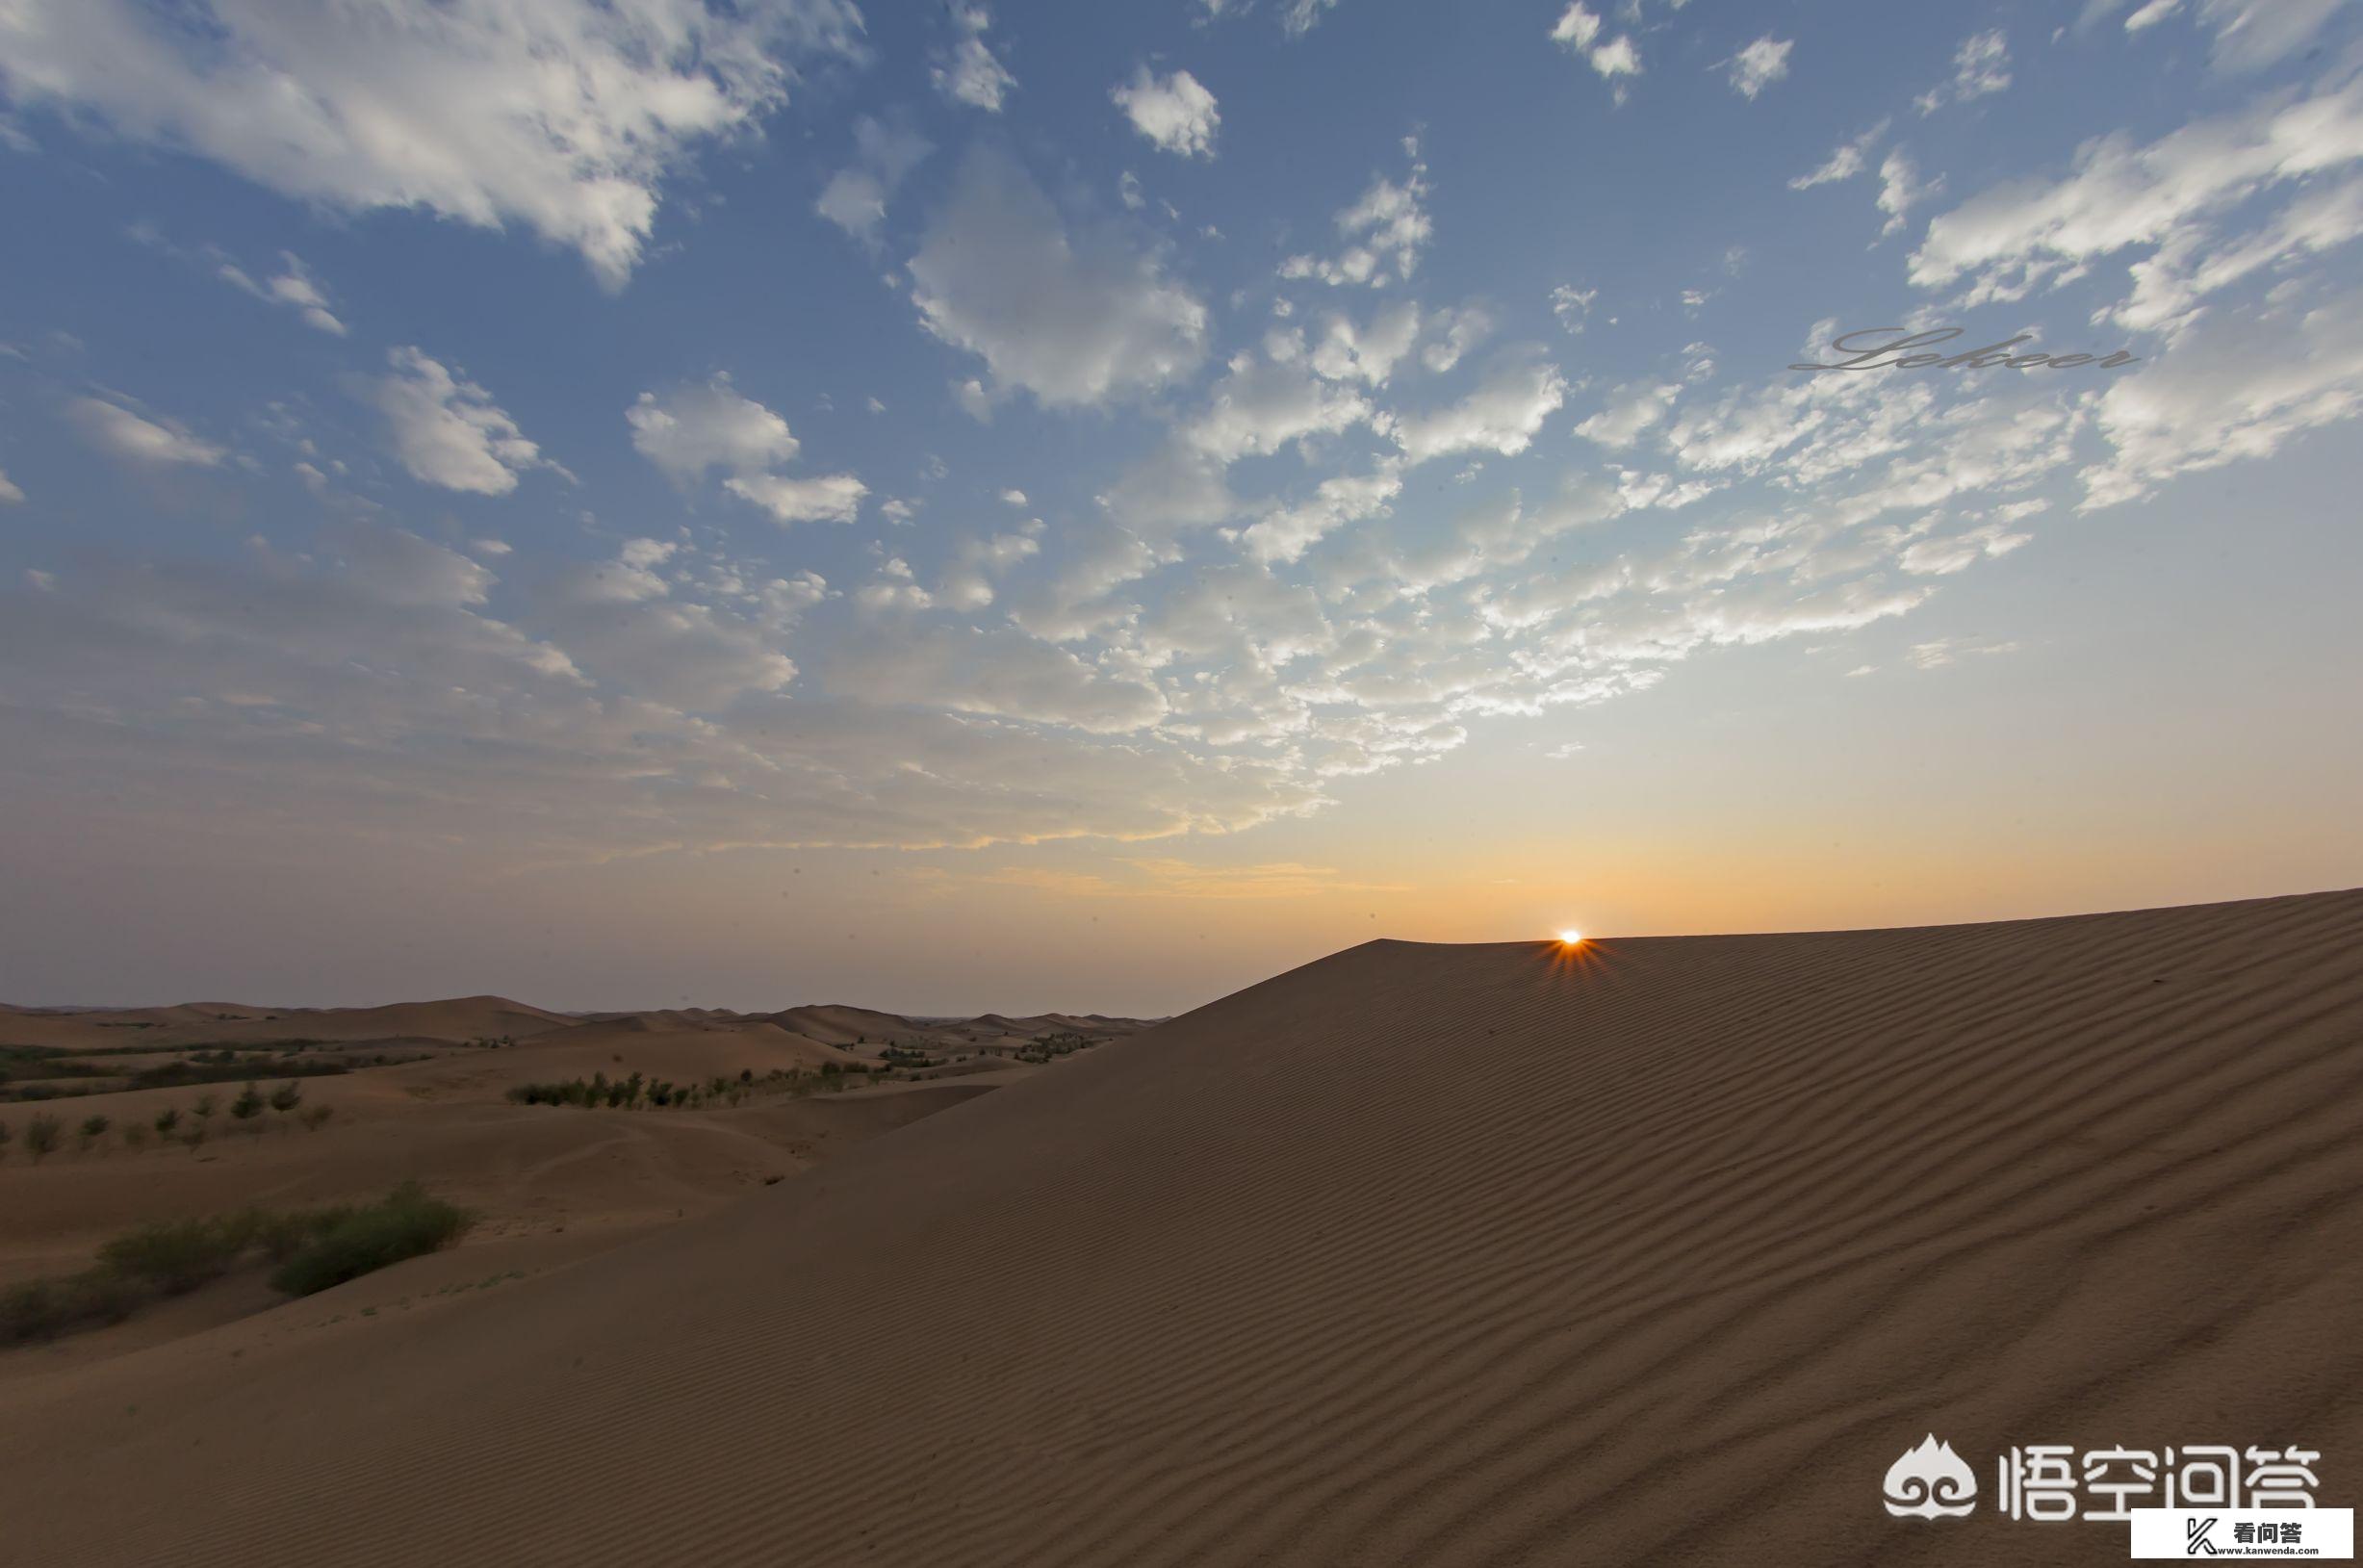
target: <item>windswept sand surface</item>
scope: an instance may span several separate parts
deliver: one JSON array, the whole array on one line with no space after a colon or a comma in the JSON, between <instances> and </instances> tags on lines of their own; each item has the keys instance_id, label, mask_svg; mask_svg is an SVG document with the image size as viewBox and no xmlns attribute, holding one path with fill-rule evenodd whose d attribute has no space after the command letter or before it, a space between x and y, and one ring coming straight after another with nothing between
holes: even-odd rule
<instances>
[{"instance_id":1,"label":"windswept sand surface","mask_svg":"<svg viewBox=\"0 0 2363 1568\"><path fill-rule=\"evenodd\" d=\"M2323 1503L2363 1499L2363 893L2069 919L1885 932L1603 942L1572 963L1548 946L1366 944L902 1128L713 1215L448 1305L326 1326L341 1291L146 1350L0 1389L0 1559L27 1562L906 1565L2076 1563L2123 1560L2122 1525L1890 1520L1878 1505L1888 1463L1933 1431L1982 1468L2008 1444L2293 1444L2322 1451ZM387 1290L450 1253L343 1288Z\"/></svg>"}]
</instances>

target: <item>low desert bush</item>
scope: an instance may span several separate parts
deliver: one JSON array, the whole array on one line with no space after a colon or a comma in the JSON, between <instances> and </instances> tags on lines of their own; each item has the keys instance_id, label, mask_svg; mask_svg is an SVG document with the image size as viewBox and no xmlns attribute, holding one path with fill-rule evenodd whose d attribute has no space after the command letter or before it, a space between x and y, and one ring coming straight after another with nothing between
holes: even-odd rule
<instances>
[{"instance_id":1,"label":"low desert bush","mask_svg":"<svg viewBox=\"0 0 2363 1568\"><path fill-rule=\"evenodd\" d=\"M272 1275L272 1285L289 1295L309 1295L407 1258L438 1250L457 1240L473 1224L473 1216L457 1206L432 1196L415 1181L403 1184L378 1203L352 1209L320 1230L286 1260Z\"/></svg>"},{"instance_id":2,"label":"low desert bush","mask_svg":"<svg viewBox=\"0 0 2363 1568\"><path fill-rule=\"evenodd\" d=\"M234 1220L198 1219L151 1222L116 1236L100 1248L99 1268L143 1282L166 1295L183 1294L225 1272L248 1244L245 1227Z\"/></svg>"},{"instance_id":3,"label":"low desert bush","mask_svg":"<svg viewBox=\"0 0 2363 1568\"><path fill-rule=\"evenodd\" d=\"M59 1145L63 1133L63 1123L56 1118L43 1115L34 1115L25 1126L24 1142L28 1152L37 1164L49 1153L54 1152Z\"/></svg>"},{"instance_id":4,"label":"low desert bush","mask_svg":"<svg viewBox=\"0 0 2363 1568\"><path fill-rule=\"evenodd\" d=\"M105 1244L92 1267L73 1275L31 1281L0 1292L0 1345L49 1337L71 1329L119 1321L149 1299L187 1293L221 1275L254 1252L275 1265L271 1284L290 1295L306 1295L452 1243L472 1225L473 1216L410 1181L375 1203L284 1211L248 1208L224 1216L155 1221L123 1233Z\"/></svg>"},{"instance_id":5,"label":"low desert bush","mask_svg":"<svg viewBox=\"0 0 2363 1568\"><path fill-rule=\"evenodd\" d=\"M74 1328L122 1322L138 1305L141 1292L136 1282L102 1267L61 1278L33 1280L0 1291L0 1345L48 1338Z\"/></svg>"}]
</instances>

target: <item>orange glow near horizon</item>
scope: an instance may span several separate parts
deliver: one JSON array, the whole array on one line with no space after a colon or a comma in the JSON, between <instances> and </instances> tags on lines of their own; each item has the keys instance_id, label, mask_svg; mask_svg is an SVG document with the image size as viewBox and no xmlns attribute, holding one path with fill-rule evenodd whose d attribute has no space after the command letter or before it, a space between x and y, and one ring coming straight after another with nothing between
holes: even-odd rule
<instances>
[{"instance_id":1,"label":"orange glow near horizon","mask_svg":"<svg viewBox=\"0 0 2363 1568\"><path fill-rule=\"evenodd\" d=\"M1561 930L1558 934L1558 939L1563 945L1572 946L1580 945L1585 939L1580 932L1572 928Z\"/></svg>"}]
</instances>

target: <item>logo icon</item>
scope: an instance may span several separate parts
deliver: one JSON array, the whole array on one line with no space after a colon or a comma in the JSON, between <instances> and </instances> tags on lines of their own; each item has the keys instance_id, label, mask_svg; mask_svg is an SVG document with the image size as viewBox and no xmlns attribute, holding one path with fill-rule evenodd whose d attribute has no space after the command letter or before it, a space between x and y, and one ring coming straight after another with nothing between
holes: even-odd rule
<instances>
[{"instance_id":1,"label":"logo icon","mask_svg":"<svg viewBox=\"0 0 2363 1568\"><path fill-rule=\"evenodd\" d=\"M2185 1520L2185 1528L2188 1540L2185 1551L2187 1555L2216 1555L2216 1549L2208 1538L2208 1531L2217 1522L2214 1517L2195 1518Z\"/></svg>"},{"instance_id":2,"label":"logo icon","mask_svg":"<svg viewBox=\"0 0 2363 1568\"><path fill-rule=\"evenodd\" d=\"M1932 1518L1967 1516L1974 1508L1978 1483L1972 1471L1951 1449L1949 1442L1939 1444L1931 1432L1918 1446L1904 1452L1888 1470L1885 1479L1885 1506L1892 1516Z\"/></svg>"}]
</instances>

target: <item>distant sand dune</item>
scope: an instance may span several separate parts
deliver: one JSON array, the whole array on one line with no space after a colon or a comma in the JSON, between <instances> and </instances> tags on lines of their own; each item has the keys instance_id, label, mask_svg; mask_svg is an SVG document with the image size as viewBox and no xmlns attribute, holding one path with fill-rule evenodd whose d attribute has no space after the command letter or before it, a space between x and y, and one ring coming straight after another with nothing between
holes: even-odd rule
<instances>
[{"instance_id":1,"label":"distant sand dune","mask_svg":"<svg viewBox=\"0 0 2363 1568\"><path fill-rule=\"evenodd\" d=\"M1550 946L1367 943L882 1137L731 1208L430 1315L311 1331L335 1296L0 1392L0 1557L53 1562L1081 1565L1965 1564L2121 1561L2122 1525L1889 1520L1877 1504L1887 1464L1931 1431L1981 1467L2011 1443L2304 1445L2323 1452L2324 1503L2363 1499L2363 892L2111 915L1920 930L1601 942L1573 962Z\"/></svg>"}]
</instances>

